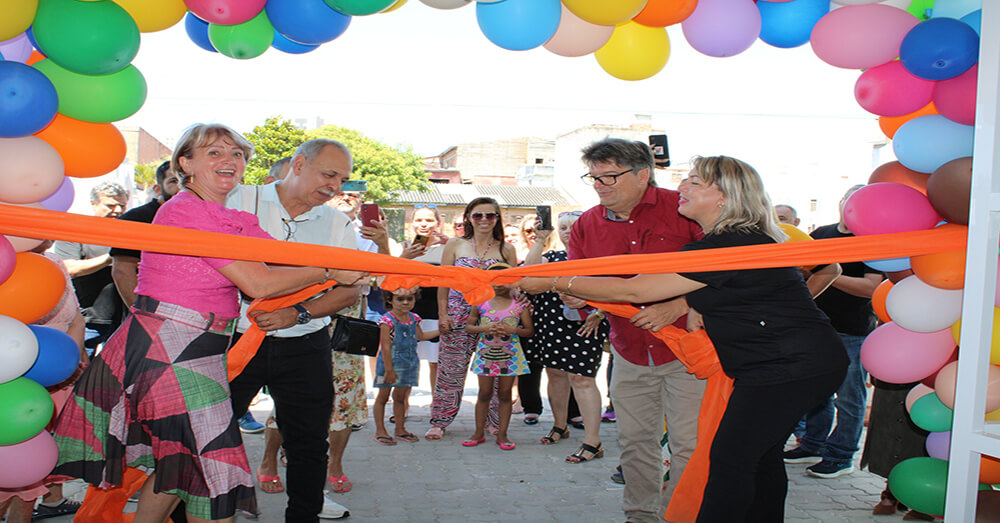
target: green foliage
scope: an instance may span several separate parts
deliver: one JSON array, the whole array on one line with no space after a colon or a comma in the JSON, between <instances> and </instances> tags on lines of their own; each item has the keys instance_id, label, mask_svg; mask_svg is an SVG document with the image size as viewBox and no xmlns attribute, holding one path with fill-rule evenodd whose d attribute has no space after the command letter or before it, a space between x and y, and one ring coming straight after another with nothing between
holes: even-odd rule
<instances>
[{"instance_id":1,"label":"green foliage","mask_svg":"<svg viewBox=\"0 0 1000 523\"><path fill-rule=\"evenodd\" d=\"M308 139L304 131L294 126L290 120L283 119L280 115L266 119L263 126L258 126L244 135L255 147L254 155L248 163L243 183L256 185L261 184L274 163L283 158L292 155L297 147Z\"/></svg>"},{"instance_id":2,"label":"green foliage","mask_svg":"<svg viewBox=\"0 0 1000 523\"><path fill-rule=\"evenodd\" d=\"M157 183L155 176L156 170L163 161L162 159L157 161L144 164L136 165L135 168L134 180L137 187L147 188Z\"/></svg>"}]
</instances>

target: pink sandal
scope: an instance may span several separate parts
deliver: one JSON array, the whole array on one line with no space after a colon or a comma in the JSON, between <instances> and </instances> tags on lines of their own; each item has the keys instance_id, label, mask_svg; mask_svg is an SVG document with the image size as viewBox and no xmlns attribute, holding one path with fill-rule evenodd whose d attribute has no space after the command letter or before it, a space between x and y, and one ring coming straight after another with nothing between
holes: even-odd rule
<instances>
[{"instance_id":1,"label":"pink sandal","mask_svg":"<svg viewBox=\"0 0 1000 523\"><path fill-rule=\"evenodd\" d=\"M425 439L430 440L441 440L445 432L445 428L433 426L425 433Z\"/></svg>"},{"instance_id":2,"label":"pink sandal","mask_svg":"<svg viewBox=\"0 0 1000 523\"><path fill-rule=\"evenodd\" d=\"M353 485L345 474L339 477L333 476L334 475L328 476L328 481L330 482L332 491L338 493L345 493L351 491Z\"/></svg>"}]
</instances>

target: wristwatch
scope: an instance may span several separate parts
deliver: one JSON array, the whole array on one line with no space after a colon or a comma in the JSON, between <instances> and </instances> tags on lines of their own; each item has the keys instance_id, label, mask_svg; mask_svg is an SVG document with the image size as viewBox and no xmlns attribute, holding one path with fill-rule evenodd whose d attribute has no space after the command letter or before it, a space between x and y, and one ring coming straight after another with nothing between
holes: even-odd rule
<instances>
[{"instance_id":1,"label":"wristwatch","mask_svg":"<svg viewBox=\"0 0 1000 523\"><path fill-rule=\"evenodd\" d=\"M297 323L301 325L304 324L309 323L312 319L311 313L303 305L299 304L292 305L299 313L297 317Z\"/></svg>"}]
</instances>

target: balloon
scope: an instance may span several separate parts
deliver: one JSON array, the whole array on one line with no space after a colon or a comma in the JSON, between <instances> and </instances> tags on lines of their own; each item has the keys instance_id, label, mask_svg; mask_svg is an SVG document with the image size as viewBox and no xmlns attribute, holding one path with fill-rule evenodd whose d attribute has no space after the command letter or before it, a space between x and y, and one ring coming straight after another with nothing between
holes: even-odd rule
<instances>
[{"instance_id":1,"label":"balloon","mask_svg":"<svg viewBox=\"0 0 1000 523\"><path fill-rule=\"evenodd\" d=\"M939 432L931 432L926 439L925 446L927 452L930 457L947 461L949 457L950 445L951 431L943 431Z\"/></svg>"},{"instance_id":2,"label":"balloon","mask_svg":"<svg viewBox=\"0 0 1000 523\"><path fill-rule=\"evenodd\" d=\"M923 194L927 194L927 186L929 177L927 174L914 171L905 167L897 161L893 161L884 164L875 169L870 176L868 180L869 184L884 182L889 183L895 183L908 186L917 190Z\"/></svg>"},{"instance_id":3,"label":"balloon","mask_svg":"<svg viewBox=\"0 0 1000 523\"><path fill-rule=\"evenodd\" d=\"M870 333L863 343L861 353L861 364L876 378L891 383L909 383L917 381L938 370L952 353L956 345L949 329L930 333L917 333L903 329L893 321L880 326Z\"/></svg>"},{"instance_id":4,"label":"balloon","mask_svg":"<svg viewBox=\"0 0 1000 523\"><path fill-rule=\"evenodd\" d=\"M31 368L23 375L45 387L60 384L71 376L77 370L80 359L80 352L76 341L67 333L54 328L38 325L30 325L29 327L38 341L38 356Z\"/></svg>"},{"instance_id":5,"label":"balloon","mask_svg":"<svg viewBox=\"0 0 1000 523\"><path fill-rule=\"evenodd\" d=\"M45 240L39 239L26 238L8 235L3 235L13 246L16 252L26 252L31 250L40 245ZM38 208L42 208L40 204L37 204Z\"/></svg>"},{"instance_id":6,"label":"balloon","mask_svg":"<svg viewBox=\"0 0 1000 523\"><path fill-rule=\"evenodd\" d=\"M879 127L888 138L893 138L897 130L905 123L917 117L932 114L939 114L933 103L933 101L919 110L904 116L894 117L879 117Z\"/></svg>"},{"instance_id":7,"label":"balloon","mask_svg":"<svg viewBox=\"0 0 1000 523\"><path fill-rule=\"evenodd\" d=\"M977 35L981 35L981 27L982 13L981 8L962 17L961 16L961 21L967 24L974 29Z\"/></svg>"},{"instance_id":8,"label":"balloon","mask_svg":"<svg viewBox=\"0 0 1000 523\"><path fill-rule=\"evenodd\" d=\"M948 161L973 154L974 127L956 123L940 115L926 115L908 121L899 128L893 140L893 150L899 161L905 166L918 172L931 173Z\"/></svg>"},{"instance_id":9,"label":"balloon","mask_svg":"<svg viewBox=\"0 0 1000 523\"><path fill-rule=\"evenodd\" d=\"M22 33L8 40L0 42L0 59L4 60L24 63L30 56L34 48L31 43L26 34Z\"/></svg>"},{"instance_id":10,"label":"balloon","mask_svg":"<svg viewBox=\"0 0 1000 523\"><path fill-rule=\"evenodd\" d=\"M407 0L398 0L395 2L389 7L380 12L384 13L388 13L396 10L406 4Z\"/></svg>"},{"instance_id":11,"label":"balloon","mask_svg":"<svg viewBox=\"0 0 1000 523\"><path fill-rule=\"evenodd\" d=\"M697 5L698 0L648 0L641 12L632 19L633 22L652 27L664 27L681 22L690 16Z\"/></svg>"},{"instance_id":12,"label":"balloon","mask_svg":"<svg viewBox=\"0 0 1000 523\"><path fill-rule=\"evenodd\" d=\"M640 13L647 4L647 0L617 0L610 2L603 0L563 0L563 4L578 17L592 24L612 26L631 20Z\"/></svg>"},{"instance_id":13,"label":"balloon","mask_svg":"<svg viewBox=\"0 0 1000 523\"><path fill-rule=\"evenodd\" d=\"M16 252L10 241L4 236L0 236L0 284L7 280L13 272L16 261Z\"/></svg>"},{"instance_id":14,"label":"balloon","mask_svg":"<svg viewBox=\"0 0 1000 523\"><path fill-rule=\"evenodd\" d=\"M970 203L972 168L972 157L970 156L949 161L934 171L928 179L927 186L928 199L938 213L951 223L963 225L968 225Z\"/></svg>"},{"instance_id":15,"label":"balloon","mask_svg":"<svg viewBox=\"0 0 1000 523\"><path fill-rule=\"evenodd\" d=\"M15 2L5 2L3 6L3 14L0 18L0 40L6 41L26 31L30 26L35 17L38 5L38 0L19 0Z\"/></svg>"},{"instance_id":16,"label":"balloon","mask_svg":"<svg viewBox=\"0 0 1000 523\"><path fill-rule=\"evenodd\" d=\"M991 332L990 363L993 365L1000 365L1000 308L994 307L993 321L991 327ZM954 340L959 340L961 335L961 321L957 321L951 328L952 335Z\"/></svg>"},{"instance_id":17,"label":"balloon","mask_svg":"<svg viewBox=\"0 0 1000 523\"><path fill-rule=\"evenodd\" d=\"M907 412L910 412L914 403L920 398L929 394L934 394L934 389L923 384L916 384L909 392L906 397L904 402Z\"/></svg>"},{"instance_id":18,"label":"balloon","mask_svg":"<svg viewBox=\"0 0 1000 523\"><path fill-rule=\"evenodd\" d=\"M879 319L883 322L887 322L892 321L891 317L886 309L886 299L888 294L894 285L891 280L887 279L881 282L876 288L872 295L872 308Z\"/></svg>"},{"instance_id":19,"label":"balloon","mask_svg":"<svg viewBox=\"0 0 1000 523\"><path fill-rule=\"evenodd\" d=\"M353 16L360 16L369 15L381 12L395 4L395 0L323 0L333 9L343 14Z\"/></svg>"},{"instance_id":20,"label":"balloon","mask_svg":"<svg viewBox=\"0 0 1000 523\"><path fill-rule=\"evenodd\" d=\"M183 0L112 0L126 10L135 22L140 32L149 33L164 30L178 23L188 11Z\"/></svg>"},{"instance_id":21,"label":"balloon","mask_svg":"<svg viewBox=\"0 0 1000 523\"><path fill-rule=\"evenodd\" d=\"M748 49L761 33L761 15L755 4L750 0L700 0L693 13L681 24L684 35L690 45L698 51L709 56L719 57L734 56Z\"/></svg>"},{"instance_id":22,"label":"balloon","mask_svg":"<svg viewBox=\"0 0 1000 523\"><path fill-rule=\"evenodd\" d=\"M58 451L54 438L47 432L43 431L34 437L24 442L14 445L0 446L0 463L5 464L0 469L0 488L11 489L16 489L40 482L51 472L57 463Z\"/></svg>"},{"instance_id":23,"label":"balloon","mask_svg":"<svg viewBox=\"0 0 1000 523\"><path fill-rule=\"evenodd\" d=\"M983 0L937 0L931 9L930 16L935 18L942 17L947 17L955 19L959 19L976 10L980 9Z\"/></svg>"},{"instance_id":24,"label":"balloon","mask_svg":"<svg viewBox=\"0 0 1000 523\"><path fill-rule=\"evenodd\" d=\"M274 36L271 46L280 51L290 54L303 54L317 49L320 45L308 45L295 42L287 38L275 30L273 30Z\"/></svg>"},{"instance_id":25,"label":"balloon","mask_svg":"<svg viewBox=\"0 0 1000 523\"><path fill-rule=\"evenodd\" d=\"M476 16L479 28L490 41L501 48L517 51L532 49L540 46L550 40L556 32L560 22L561 5L559 0L506 0L502 2L490 3L477 3Z\"/></svg>"},{"instance_id":26,"label":"balloon","mask_svg":"<svg viewBox=\"0 0 1000 523\"><path fill-rule=\"evenodd\" d=\"M93 123L81 121L58 113L52 123L35 136L48 142L60 155L64 163L66 176L83 178L101 176L114 170L125 160L127 149L124 137L116 127L109 123Z\"/></svg>"},{"instance_id":27,"label":"balloon","mask_svg":"<svg viewBox=\"0 0 1000 523\"><path fill-rule=\"evenodd\" d=\"M896 258L877 260L870 260L862 262L866 265L880 272L898 272L908 270L910 266L909 258Z\"/></svg>"},{"instance_id":28,"label":"balloon","mask_svg":"<svg viewBox=\"0 0 1000 523\"><path fill-rule=\"evenodd\" d=\"M97 123L103 123L121 120L130 116L140 109L145 100L147 91L146 82L139 70L131 65L113 74L98 76L93 76L78 74L61 67L47 58L33 65L51 80L59 96L59 113L80 120Z\"/></svg>"},{"instance_id":29,"label":"balloon","mask_svg":"<svg viewBox=\"0 0 1000 523\"><path fill-rule=\"evenodd\" d=\"M0 202L25 204L39 201L56 191L64 178L63 163L56 150L44 141L34 136L28 136L20 138L0 138L0 158L5 159L0 164Z\"/></svg>"},{"instance_id":30,"label":"balloon","mask_svg":"<svg viewBox=\"0 0 1000 523\"><path fill-rule=\"evenodd\" d=\"M757 2L757 6L760 11L762 22L760 33L760 39L770 45L781 48L790 48L800 46L810 41L810 36L813 28L820 19L830 11L830 3L825 0L797 0L793 2L778 2L761 0Z\"/></svg>"},{"instance_id":31,"label":"balloon","mask_svg":"<svg viewBox=\"0 0 1000 523\"><path fill-rule=\"evenodd\" d=\"M929 12L936 0L913 0L906 10L921 20L925 20L930 17Z\"/></svg>"},{"instance_id":32,"label":"balloon","mask_svg":"<svg viewBox=\"0 0 1000 523\"><path fill-rule=\"evenodd\" d=\"M228 25L237 25L249 21L263 11L267 0L184 0L189 10L200 18L211 24Z\"/></svg>"},{"instance_id":33,"label":"balloon","mask_svg":"<svg viewBox=\"0 0 1000 523\"><path fill-rule=\"evenodd\" d=\"M203 49L210 52L217 52L210 42L208 35L208 23L189 12L185 17L185 30L190 40Z\"/></svg>"},{"instance_id":34,"label":"balloon","mask_svg":"<svg viewBox=\"0 0 1000 523\"><path fill-rule=\"evenodd\" d=\"M41 255L33 253L23 252L16 255L17 261L13 273L0 287L0 315L8 316L26 324L33 323L47 314L59 303L65 289L65 279L61 270L56 263Z\"/></svg>"},{"instance_id":35,"label":"balloon","mask_svg":"<svg viewBox=\"0 0 1000 523\"><path fill-rule=\"evenodd\" d=\"M936 288L925 283L915 276L910 276L896 283L886 298L886 308L889 315L899 326L914 332L934 332L948 328L961 318L963 291Z\"/></svg>"},{"instance_id":36,"label":"balloon","mask_svg":"<svg viewBox=\"0 0 1000 523\"><path fill-rule=\"evenodd\" d=\"M316 0L269 0L266 6L266 14L271 23L277 31L291 40L300 43L310 45L316 45L333 40L345 32L350 24L352 18L337 12L324 3Z\"/></svg>"},{"instance_id":37,"label":"balloon","mask_svg":"<svg viewBox=\"0 0 1000 523\"><path fill-rule=\"evenodd\" d=\"M837 67L852 69L865 69L877 66L895 59L899 54L899 47L905 35L919 22L916 17L898 8L877 4L848 6L832 11L821 19L813 29L810 41L814 52L821 60Z\"/></svg>"},{"instance_id":38,"label":"balloon","mask_svg":"<svg viewBox=\"0 0 1000 523\"><path fill-rule=\"evenodd\" d=\"M932 229L941 219L925 196L912 187L894 183L875 183L861 188L854 192L843 205L843 216L845 224L856 235L882 234Z\"/></svg>"},{"instance_id":39,"label":"balloon","mask_svg":"<svg viewBox=\"0 0 1000 523\"><path fill-rule=\"evenodd\" d=\"M31 330L22 322L10 317L0 315L0 367L0 384L9 382L21 376L33 365L38 353L38 342ZM11 402L5 397L1 404L7 404Z\"/></svg>"},{"instance_id":40,"label":"balloon","mask_svg":"<svg viewBox=\"0 0 1000 523\"><path fill-rule=\"evenodd\" d=\"M933 286L944 289L961 289L964 285L966 254L965 250L959 251L949 251L911 257L911 267L916 275L924 282ZM945 226L963 227L950 224Z\"/></svg>"},{"instance_id":41,"label":"balloon","mask_svg":"<svg viewBox=\"0 0 1000 523\"><path fill-rule=\"evenodd\" d=\"M670 41L666 29L644 26L630 21L617 26L608 42L594 53L597 62L607 73L622 80L635 81L648 78L658 73L666 64L670 55Z\"/></svg>"},{"instance_id":42,"label":"balloon","mask_svg":"<svg viewBox=\"0 0 1000 523\"><path fill-rule=\"evenodd\" d=\"M789 237L785 242L808 241L814 240L813 238L803 231L788 223L778 223L779 227Z\"/></svg>"},{"instance_id":43,"label":"balloon","mask_svg":"<svg viewBox=\"0 0 1000 523\"><path fill-rule=\"evenodd\" d=\"M956 383L958 371L958 361L947 364L941 369L935 381L935 391L941 402L949 408L954 409L956 390ZM988 369L985 413L1000 409L1000 367L991 364Z\"/></svg>"},{"instance_id":44,"label":"balloon","mask_svg":"<svg viewBox=\"0 0 1000 523\"><path fill-rule=\"evenodd\" d=\"M968 24L952 18L933 18L920 23L909 32L903 40L899 52L900 61L904 67L916 76L930 80L942 80L955 77L965 72L978 61L979 36Z\"/></svg>"},{"instance_id":45,"label":"balloon","mask_svg":"<svg viewBox=\"0 0 1000 523\"><path fill-rule=\"evenodd\" d=\"M1000 484L1000 458L985 455L981 455L979 482L985 484L993 485Z\"/></svg>"},{"instance_id":46,"label":"balloon","mask_svg":"<svg viewBox=\"0 0 1000 523\"><path fill-rule=\"evenodd\" d=\"M32 32L42 51L50 60L73 72L88 75L104 75L117 72L127 67L138 52L140 39L138 27L128 12L114 2L107 1L95 2L83 2L76 0L46 0L41 2L32 28Z\"/></svg>"},{"instance_id":47,"label":"balloon","mask_svg":"<svg viewBox=\"0 0 1000 523\"><path fill-rule=\"evenodd\" d=\"M543 47L554 54L567 57L578 57L593 53L607 43L615 29L613 26L603 26L592 24L581 19L562 5L559 26L555 33L549 41L545 43Z\"/></svg>"},{"instance_id":48,"label":"balloon","mask_svg":"<svg viewBox=\"0 0 1000 523\"><path fill-rule=\"evenodd\" d=\"M935 106L942 116L961 124L974 125L977 90L978 70L978 64L974 64L969 70L953 78L936 82L932 95Z\"/></svg>"},{"instance_id":49,"label":"balloon","mask_svg":"<svg viewBox=\"0 0 1000 523\"><path fill-rule=\"evenodd\" d=\"M424 4L431 7L444 10L453 9L466 6L473 2L473 0L419 0Z\"/></svg>"},{"instance_id":50,"label":"balloon","mask_svg":"<svg viewBox=\"0 0 1000 523\"><path fill-rule=\"evenodd\" d=\"M920 383L929 387L933 389L937 377L941 370L950 363L958 361L958 348L956 347L952 354L946 362L941 367L933 373L922 379L921 379Z\"/></svg>"},{"instance_id":51,"label":"balloon","mask_svg":"<svg viewBox=\"0 0 1000 523\"><path fill-rule=\"evenodd\" d=\"M51 81L33 67L14 61L0 61L0 138L15 138L34 134L49 124L54 117L59 103L56 90Z\"/></svg>"},{"instance_id":52,"label":"balloon","mask_svg":"<svg viewBox=\"0 0 1000 523\"><path fill-rule=\"evenodd\" d=\"M947 484L948 462L939 459L928 457L917 457L905 460L899 463L891 470L888 480L888 488L899 501L914 510L928 514L943 514L945 506L945 496Z\"/></svg>"},{"instance_id":53,"label":"balloon","mask_svg":"<svg viewBox=\"0 0 1000 523\"><path fill-rule=\"evenodd\" d=\"M73 185L69 177L64 177L58 188L51 194L39 202L45 209L61 212L67 211L72 205L75 194Z\"/></svg>"},{"instance_id":54,"label":"balloon","mask_svg":"<svg viewBox=\"0 0 1000 523\"><path fill-rule=\"evenodd\" d=\"M861 74L855 85L855 98L864 109L874 114L882 116L904 116L920 109L930 103L935 86L935 82L921 79L911 74L897 61L893 61L870 69Z\"/></svg>"},{"instance_id":55,"label":"balloon","mask_svg":"<svg viewBox=\"0 0 1000 523\"><path fill-rule=\"evenodd\" d=\"M931 432L950 431L953 425L953 410L944 405L936 394L930 394L918 399L913 405L910 413L911 419L916 426L924 430Z\"/></svg>"},{"instance_id":56,"label":"balloon","mask_svg":"<svg viewBox=\"0 0 1000 523\"><path fill-rule=\"evenodd\" d=\"M238 59L250 59L262 55L272 44L275 30L268 19L264 10L246 22L234 25L218 25L210 22L208 31L209 39L215 49L225 56Z\"/></svg>"}]
</instances>

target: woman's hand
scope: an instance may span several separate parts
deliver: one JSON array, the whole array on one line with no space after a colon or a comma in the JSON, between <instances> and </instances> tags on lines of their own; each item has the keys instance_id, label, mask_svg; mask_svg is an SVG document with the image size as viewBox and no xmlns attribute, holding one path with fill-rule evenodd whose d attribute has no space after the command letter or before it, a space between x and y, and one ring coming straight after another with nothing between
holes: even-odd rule
<instances>
[{"instance_id":1,"label":"woman's hand","mask_svg":"<svg viewBox=\"0 0 1000 523\"><path fill-rule=\"evenodd\" d=\"M540 243L544 244L549 236L554 232L552 229L544 230L539 228L542 224L540 220L536 220L534 223L534 229L536 236L536 243Z\"/></svg>"},{"instance_id":2,"label":"woman's hand","mask_svg":"<svg viewBox=\"0 0 1000 523\"><path fill-rule=\"evenodd\" d=\"M687 331L692 332L704 329L703 315L692 308L690 308L687 315Z\"/></svg>"},{"instance_id":3,"label":"woman's hand","mask_svg":"<svg viewBox=\"0 0 1000 523\"><path fill-rule=\"evenodd\" d=\"M552 288L556 278L527 277L522 279L515 284L517 288L529 294L538 294L552 290Z\"/></svg>"},{"instance_id":4,"label":"woman's hand","mask_svg":"<svg viewBox=\"0 0 1000 523\"><path fill-rule=\"evenodd\" d=\"M604 318L596 313L588 315L583 324L577 332L578 336L584 337L597 336L599 327Z\"/></svg>"},{"instance_id":5,"label":"woman's hand","mask_svg":"<svg viewBox=\"0 0 1000 523\"><path fill-rule=\"evenodd\" d=\"M371 226L361 226L360 231L363 238L373 241L377 245L387 251L389 246L387 229L385 221L373 221Z\"/></svg>"},{"instance_id":6,"label":"woman's hand","mask_svg":"<svg viewBox=\"0 0 1000 523\"><path fill-rule=\"evenodd\" d=\"M428 246L439 245L437 244L443 245L447 243L449 239L449 237L441 233L433 230L430 234L431 240L428 244Z\"/></svg>"},{"instance_id":7,"label":"woman's hand","mask_svg":"<svg viewBox=\"0 0 1000 523\"><path fill-rule=\"evenodd\" d=\"M399 257L405 259L413 259L417 258L421 256L426 253L426 248L424 245L416 243L410 243L404 247L402 252L400 253Z\"/></svg>"},{"instance_id":8,"label":"woman's hand","mask_svg":"<svg viewBox=\"0 0 1000 523\"><path fill-rule=\"evenodd\" d=\"M439 331L442 333L450 333L454 327L454 323L450 316L446 314L448 313L442 314L439 313Z\"/></svg>"},{"instance_id":9,"label":"woman's hand","mask_svg":"<svg viewBox=\"0 0 1000 523\"><path fill-rule=\"evenodd\" d=\"M347 286L356 284L361 280L369 278L370 274L368 272L364 272L345 270L329 270L329 277L341 285L345 285Z\"/></svg>"}]
</instances>

